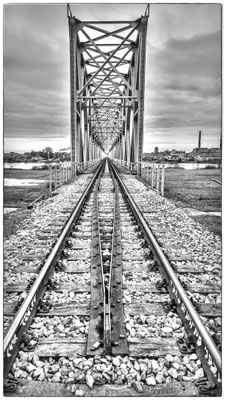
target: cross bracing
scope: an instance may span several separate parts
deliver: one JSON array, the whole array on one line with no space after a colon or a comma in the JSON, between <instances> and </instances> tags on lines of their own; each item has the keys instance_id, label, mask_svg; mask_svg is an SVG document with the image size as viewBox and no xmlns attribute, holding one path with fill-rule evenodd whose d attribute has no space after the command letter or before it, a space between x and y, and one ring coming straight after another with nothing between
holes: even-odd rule
<instances>
[{"instance_id":1,"label":"cross bracing","mask_svg":"<svg viewBox=\"0 0 225 400\"><path fill-rule=\"evenodd\" d=\"M144 100L146 45L146 39L149 7L147 7L145 15L134 21L81 21L73 16L69 4L67 10L70 40L70 77L71 99L71 154L72 162L82 162L101 156L101 152L121 157L125 160L134 162L141 161L143 149L144 121Z\"/></svg>"}]
</instances>

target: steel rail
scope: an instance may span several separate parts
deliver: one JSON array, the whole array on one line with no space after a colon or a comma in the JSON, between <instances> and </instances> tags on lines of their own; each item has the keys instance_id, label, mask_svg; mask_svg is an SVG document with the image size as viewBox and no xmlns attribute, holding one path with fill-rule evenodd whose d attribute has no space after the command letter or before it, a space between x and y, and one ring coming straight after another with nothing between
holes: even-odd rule
<instances>
[{"instance_id":1,"label":"steel rail","mask_svg":"<svg viewBox=\"0 0 225 400\"><path fill-rule=\"evenodd\" d=\"M5 362L4 376L8 376L7 375L16 355L10 353L16 349L14 348L19 346L19 340L28 327L28 322L31 322L31 319L35 313L39 301L45 289L44 288L47 284L53 266L71 229L75 220L79 214L82 207L104 164L106 160L103 160L97 168L95 173L79 200L72 214L66 224L51 252L41 269L41 270L37 278L33 284L26 298L25 298L16 315L4 339L3 347Z\"/></svg>"},{"instance_id":2,"label":"steel rail","mask_svg":"<svg viewBox=\"0 0 225 400\"><path fill-rule=\"evenodd\" d=\"M107 314L106 305L106 298L105 283L104 276L103 259L101 241L100 225L99 220L99 207L98 192L98 188L96 188L96 201L97 211L98 231L98 240L99 252L100 264L100 268L102 284L103 305L103 339L104 347L105 349L105 345L107 321L106 314ZM101 175L98 180L98 187L99 187Z\"/></svg>"},{"instance_id":3,"label":"steel rail","mask_svg":"<svg viewBox=\"0 0 225 400\"><path fill-rule=\"evenodd\" d=\"M115 191L114 211L113 216L113 228L111 245L111 249L110 270L109 275L108 294L107 315L107 317L105 314L105 318L107 318L107 323L104 327L108 329L105 332L105 348L107 352L112 349L112 336L111 329L112 325L111 316L111 307L112 287L112 275L113 263L114 251L115 233L116 213L117 200L116 193L117 188L116 187L115 179L113 175L111 169L110 172L113 182L113 184Z\"/></svg>"},{"instance_id":4,"label":"steel rail","mask_svg":"<svg viewBox=\"0 0 225 400\"><path fill-rule=\"evenodd\" d=\"M170 283L174 289L173 291L178 295L180 304L184 305L187 311L197 330L196 336L200 335L203 343L210 355L217 368L218 372L221 372L222 367L222 363L221 356L213 340L203 324L197 312L188 297L185 291L174 272L162 250L145 220L125 185L121 179L115 167L111 161L110 163L118 182L128 201L132 210L134 213L145 234L147 240L153 248L156 255L170 280Z\"/></svg>"},{"instance_id":5,"label":"steel rail","mask_svg":"<svg viewBox=\"0 0 225 400\"><path fill-rule=\"evenodd\" d=\"M110 263L110 270L108 288L108 294L107 303L106 300L106 296L104 299L104 316L103 314L104 322L104 354L111 354L112 348L111 325L112 327L111 320L111 282L112 266L112 262L111 260ZM113 242L113 236L112 238L111 247L112 245L111 254L111 259L112 261ZM103 281L104 291L104 295L105 293L105 281ZM113 231L114 233L114 229L113 227Z\"/></svg>"}]
</instances>

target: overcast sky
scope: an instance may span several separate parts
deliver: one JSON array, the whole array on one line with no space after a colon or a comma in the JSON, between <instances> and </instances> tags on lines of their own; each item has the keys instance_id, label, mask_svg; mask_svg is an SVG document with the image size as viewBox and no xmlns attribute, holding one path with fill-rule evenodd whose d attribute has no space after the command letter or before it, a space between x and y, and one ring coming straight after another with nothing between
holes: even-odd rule
<instances>
[{"instance_id":1,"label":"overcast sky","mask_svg":"<svg viewBox=\"0 0 225 400\"><path fill-rule=\"evenodd\" d=\"M156 145L161 150L176 148L191 151L198 143L198 131L202 130L202 147L219 147L221 128L221 10L220 4L151 4L148 28L146 80L144 152L153 151ZM66 8L66 4L48 4L4 5L4 151L19 151L40 150L50 145L55 151L69 146L70 118L69 61L69 39ZM146 4L76 4L71 4L73 15L82 20L135 20L145 13Z\"/></svg>"}]
</instances>

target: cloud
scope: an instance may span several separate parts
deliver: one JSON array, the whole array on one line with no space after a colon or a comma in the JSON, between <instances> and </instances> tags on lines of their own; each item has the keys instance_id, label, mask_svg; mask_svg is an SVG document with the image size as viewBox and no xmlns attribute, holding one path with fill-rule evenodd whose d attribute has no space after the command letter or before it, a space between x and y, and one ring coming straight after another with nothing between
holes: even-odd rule
<instances>
[{"instance_id":1,"label":"cloud","mask_svg":"<svg viewBox=\"0 0 225 400\"><path fill-rule=\"evenodd\" d=\"M31 6L9 6L5 8L4 47L4 134L6 138L27 138L28 142L50 138L64 138L69 136L69 64L69 44L67 23L65 13L62 14L58 7ZM48 22L55 16L59 22L61 14L65 23L57 30L55 25Z\"/></svg>"},{"instance_id":2,"label":"cloud","mask_svg":"<svg viewBox=\"0 0 225 400\"><path fill-rule=\"evenodd\" d=\"M149 21L147 51L145 115L145 142L150 146L156 138L167 147L168 139L178 129L182 129L184 146L188 141L190 130L201 129L213 137L220 129L221 66L220 53L221 48L220 25L220 7L219 5L152 4ZM5 140L14 138L15 147L18 139L26 138L30 149L35 141L56 139L69 139L70 121L69 60L69 37L66 13L66 5L29 4L9 5L4 6L4 130ZM105 4L100 6L96 4L72 4L71 9L79 20L91 20L118 19L118 14L121 18L134 20L144 14L145 8L144 4L128 5Z\"/></svg>"},{"instance_id":3,"label":"cloud","mask_svg":"<svg viewBox=\"0 0 225 400\"><path fill-rule=\"evenodd\" d=\"M172 129L179 127L183 129L186 126L204 130L214 126L219 131L221 122L221 36L220 32L213 32L204 34L196 35L188 39L170 39L160 47L149 46L148 63L146 85L146 103L145 120L146 132L150 132L154 135L163 128ZM167 145L167 137L164 132L164 144Z\"/></svg>"}]
</instances>

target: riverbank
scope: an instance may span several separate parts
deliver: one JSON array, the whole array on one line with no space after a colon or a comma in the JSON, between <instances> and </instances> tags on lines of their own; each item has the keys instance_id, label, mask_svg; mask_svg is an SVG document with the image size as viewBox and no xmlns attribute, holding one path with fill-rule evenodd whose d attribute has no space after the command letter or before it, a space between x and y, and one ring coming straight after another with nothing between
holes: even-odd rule
<instances>
[{"instance_id":1,"label":"riverbank","mask_svg":"<svg viewBox=\"0 0 225 400\"><path fill-rule=\"evenodd\" d=\"M165 177L165 197L174 201L177 206L186 209L187 213L195 220L216 234L221 235L221 216L200 213L217 212L221 214L222 200L222 195L221 186L210 179L216 179L221 182L221 169L210 169L188 170L171 168L166 170ZM12 212L4 216L4 233L14 231L23 219L31 213L26 208L26 206L43 194L48 196L49 191L47 183L40 183L36 186L4 186L4 208L19 208L19 210ZM6 170L4 172L4 178L13 179L31 179L42 180L47 179L48 172L44 170ZM192 210L199 211L199 213L192 212Z\"/></svg>"},{"instance_id":2,"label":"riverbank","mask_svg":"<svg viewBox=\"0 0 225 400\"><path fill-rule=\"evenodd\" d=\"M4 194L3 198L4 204L4 208L23 208L40 196L45 195L47 196L49 192L48 185L48 179L49 175L47 170L34 170L14 169L4 169L4 179L6 183L9 180L18 180L18 185L8 186L4 185ZM35 185L23 184L21 186L20 181L24 184L24 180L30 180L35 181Z\"/></svg>"},{"instance_id":3,"label":"riverbank","mask_svg":"<svg viewBox=\"0 0 225 400\"><path fill-rule=\"evenodd\" d=\"M35 186L17 185L19 186L4 186L3 198L3 202L4 210L11 211L14 207L18 210L4 214L4 238L7 239L7 237L14 233L23 226L26 226L26 221L30 221L29 220L32 210L27 209L27 205L31 203L35 200L42 195L48 196L49 192L48 186L47 182L43 183L38 181L48 180L48 171L44 170L36 170L14 169L4 169L4 179L15 179L23 181L24 180L31 179L36 181Z\"/></svg>"},{"instance_id":4,"label":"riverbank","mask_svg":"<svg viewBox=\"0 0 225 400\"><path fill-rule=\"evenodd\" d=\"M216 234L221 235L222 226L222 221L221 216L209 214L212 213L221 213L222 205L222 186L213 180L214 178L220 182L222 181L222 173L221 169L212 169L190 170L176 169L172 168L165 171L165 197L173 200L178 207L185 208L188 214L197 222L198 222ZM199 213L191 211L196 209ZM202 214L204 213L210 213L208 214Z\"/></svg>"}]
</instances>

